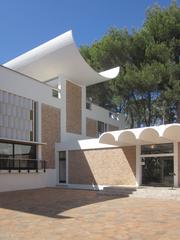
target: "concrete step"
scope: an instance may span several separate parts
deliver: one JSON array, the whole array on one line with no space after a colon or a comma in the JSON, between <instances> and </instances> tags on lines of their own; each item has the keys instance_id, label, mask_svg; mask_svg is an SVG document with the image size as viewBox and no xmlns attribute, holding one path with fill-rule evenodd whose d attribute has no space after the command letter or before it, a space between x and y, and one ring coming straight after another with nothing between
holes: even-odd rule
<instances>
[{"instance_id":1,"label":"concrete step","mask_svg":"<svg viewBox=\"0 0 180 240\"><path fill-rule=\"evenodd\" d=\"M113 186L111 187L104 187L103 190L98 191L97 194L103 195L116 196L127 196L131 195L135 190L136 192L136 187L123 187Z\"/></svg>"},{"instance_id":2,"label":"concrete step","mask_svg":"<svg viewBox=\"0 0 180 240\"><path fill-rule=\"evenodd\" d=\"M149 188L144 189L138 188L137 191L132 193L131 197L148 198L169 199L180 199L180 189L164 188Z\"/></svg>"},{"instance_id":3,"label":"concrete step","mask_svg":"<svg viewBox=\"0 0 180 240\"><path fill-rule=\"evenodd\" d=\"M142 198L161 199L169 199L180 200L180 188L173 188L173 189L169 187L138 187L140 188L132 187L104 187L103 190L98 191L97 193L98 195L117 196L127 197L136 198Z\"/></svg>"}]
</instances>

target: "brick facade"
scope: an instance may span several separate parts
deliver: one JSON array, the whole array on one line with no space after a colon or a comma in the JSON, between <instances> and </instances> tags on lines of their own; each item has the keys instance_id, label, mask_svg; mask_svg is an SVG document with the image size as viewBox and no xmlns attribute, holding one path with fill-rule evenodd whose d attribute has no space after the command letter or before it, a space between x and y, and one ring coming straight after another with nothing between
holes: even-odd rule
<instances>
[{"instance_id":1,"label":"brick facade","mask_svg":"<svg viewBox=\"0 0 180 240\"><path fill-rule=\"evenodd\" d=\"M97 129L97 124L96 120L90 119L91 118L86 118L86 136L95 138L96 137Z\"/></svg>"},{"instance_id":2,"label":"brick facade","mask_svg":"<svg viewBox=\"0 0 180 240\"><path fill-rule=\"evenodd\" d=\"M180 143L178 143L178 186L180 186Z\"/></svg>"},{"instance_id":3,"label":"brick facade","mask_svg":"<svg viewBox=\"0 0 180 240\"><path fill-rule=\"evenodd\" d=\"M69 184L79 184L116 185L136 185L135 173L136 175L136 149L134 146L132 147L114 148L108 149L86 150L75 150L69 151Z\"/></svg>"},{"instance_id":4,"label":"brick facade","mask_svg":"<svg viewBox=\"0 0 180 240\"><path fill-rule=\"evenodd\" d=\"M108 126L108 131L115 131L119 129L117 126L114 126L110 124Z\"/></svg>"},{"instance_id":5,"label":"brick facade","mask_svg":"<svg viewBox=\"0 0 180 240\"><path fill-rule=\"evenodd\" d=\"M48 143L46 144L48 145L43 145L42 150L42 159L47 161L47 168L55 169L55 144L56 142L60 142L60 109L44 104L42 104L42 142Z\"/></svg>"},{"instance_id":6,"label":"brick facade","mask_svg":"<svg viewBox=\"0 0 180 240\"><path fill-rule=\"evenodd\" d=\"M82 124L82 105L81 101L82 97L82 90L80 86L75 85L75 84L68 81L66 83L66 131L70 133L79 134L81 134Z\"/></svg>"}]
</instances>

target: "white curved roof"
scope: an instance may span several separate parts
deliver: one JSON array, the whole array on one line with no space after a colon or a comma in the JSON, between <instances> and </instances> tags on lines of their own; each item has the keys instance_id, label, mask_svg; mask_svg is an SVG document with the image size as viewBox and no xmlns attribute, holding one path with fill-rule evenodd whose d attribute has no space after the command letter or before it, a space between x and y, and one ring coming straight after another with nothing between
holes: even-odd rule
<instances>
[{"instance_id":1,"label":"white curved roof","mask_svg":"<svg viewBox=\"0 0 180 240\"><path fill-rule=\"evenodd\" d=\"M168 125L163 125L151 127L139 128L131 129L116 131L108 132L104 133L100 136L99 141L101 143L120 146L129 146L141 144L163 143L167 142L180 141L180 124L166 124Z\"/></svg>"},{"instance_id":2,"label":"white curved roof","mask_svg":"<svg viewBox=\"0 0 180 240\"><path fill-rule=\"evenodd\" d=\"M115 78L119 73L120 68L118 67L99 73L93 70L87 63L81 55L73 39L72 32L73 31L69 31L37 47L27 52L4 64L7 67L20 72L36 79L44 82L48 80L56 77L61 76L74 82L81 85L86 85L86 86L94 84Z\"/></svg>"}]
</instances>

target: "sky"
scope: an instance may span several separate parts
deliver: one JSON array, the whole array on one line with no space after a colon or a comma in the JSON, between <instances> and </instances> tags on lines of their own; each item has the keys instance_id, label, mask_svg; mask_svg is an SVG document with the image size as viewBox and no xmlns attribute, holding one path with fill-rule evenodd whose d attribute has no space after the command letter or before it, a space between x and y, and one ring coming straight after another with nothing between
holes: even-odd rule
<instances>
[{"instance_id":1,"label":"sky","mask_svg":"<svg viewBox=\"0 0 180 240\"><path fill-rule=\"evenodd\" d=\"M146 12L149 7L156 3L163 7L167 7L171 1L169 0L0 0L0 65L31 49L71 29L73 32L74 38L78 46L86 44L89 45L95 41L101 39L110 27L127 28L130 32L132 28L139 29L143 24ZM178 5L180 0L177 0Z\"/></svg>"}]
</instances>

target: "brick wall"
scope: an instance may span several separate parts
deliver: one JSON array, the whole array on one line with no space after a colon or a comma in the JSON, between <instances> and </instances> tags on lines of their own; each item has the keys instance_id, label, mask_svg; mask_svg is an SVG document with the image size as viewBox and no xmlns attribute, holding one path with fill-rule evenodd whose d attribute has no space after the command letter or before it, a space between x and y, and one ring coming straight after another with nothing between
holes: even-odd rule
<instances>
[{"instance_id":1,"label":"brick wall","mask_svg":"<svg viewBox=\"0 0 180 240\"><path fill-rule=\"evenodd\" d=\"M178 184L180 187L180 143L178 143Z\"/></svg>"},{"instance_id":2,"label":"brick wall","mask_svg":"<svg viewBox=\"0 0 180 240\"><path fill-rule=\"evenodd\" d=\"M96 120L90 119L91 118L86 118L86 136L95 138L96 137L96 133L97 127Z\"/></svg>"},{"instance_id":3,"label":"brick wall","mask_svg":"<svg viewBox=\"0 0 180 240\"><path fill-rule=\"evenodd\" d=\"M82 122L82 108L81 104L82 94L82 88L68 81L66 83L66 112L67 116L66 123L66 131L71 133L80 134L81 134Z\"/></svg>"},{"instance_id":4,"label":"brick wall","mask_svg":"<svg viewBox=\"0 0 180 240\"><path fill-rule=\"evenodd\" d=\"M42 159L47 161L47 168L55 168L55 144L56 142L60 142L60 109L55 108L51 106L44 104L42 104L42 142L48 143L46 144L48 145L43 145L42 150Z\"/></svg>"},{"instance_id":5,"label":"brick wall","mask_svg":"<svg viewBox=\"0 0 180 240\"><path fill-rule=\"evenodd\" d=\"M135 185L136 183L135 177L136 167L136 151L135 147L124 147L122 148L107 149L89 150L75 150L69 151L69 183L74 184L84 184L115 185Z\"/></svg>"},{"instance_id":6,"label":"brick wall","mask_svg":"<svg viewBox=\"0 0 180 240\"><path fill-rule=\"evenodd\" d=\"M108 128L109 127L108 131L115 131L119 129L119 128L110 124L109 124Z\"/></svg>"}]
</instances>

